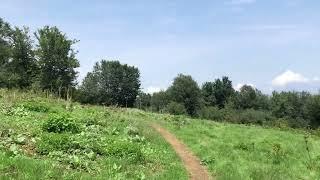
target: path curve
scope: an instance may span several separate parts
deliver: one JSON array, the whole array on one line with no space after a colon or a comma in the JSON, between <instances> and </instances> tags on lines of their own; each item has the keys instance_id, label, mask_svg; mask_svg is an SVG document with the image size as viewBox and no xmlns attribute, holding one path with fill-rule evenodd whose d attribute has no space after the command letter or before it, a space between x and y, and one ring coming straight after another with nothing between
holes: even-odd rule
<instances>
[{"instance_id":1,"label":"path curve","mask_svg":"<svg viewBox=\"0 0 320 180\"><path fill-rule=\"evenodd\" d=\"M199 159L191 153L185 145L181 142L172 134L168 131L157 124L152 124L151 126L161 134L165 139L174 149L179 157L182 159L183 163L189 174L189 179L192 180L207 180L211 179L208 172L206 168L202 166Z\"/></svg>"}]
</instances>

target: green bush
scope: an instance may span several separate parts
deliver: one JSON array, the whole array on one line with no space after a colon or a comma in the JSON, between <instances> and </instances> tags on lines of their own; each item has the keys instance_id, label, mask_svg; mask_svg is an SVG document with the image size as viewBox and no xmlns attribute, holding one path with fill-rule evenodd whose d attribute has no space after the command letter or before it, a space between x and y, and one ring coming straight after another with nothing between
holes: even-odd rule
<instances>
[{"instance_id":1,"label":"green bush","mask_svg":"<svg viewBox=\"0 0 320 180\"><path fill-rule=\"evenodd\" d=\"M270 160L272 160L273 164L277 164L277 165L281 163L287 158L287 154L289 154L282 148L281 144L276 143L272 145L272 149L269 153Z\"/></svg>"},{"instance_id":2,"label":"green bush","mask_svg":"<svg viewBox=\"0 0 320 180\"><path fill-rule=\"evenodd\" d=\"M115 142L111 144L110 145L107 149L107 153L108 155L117 157L122 158L134 163L143 162L145 158L138 144L128 142L124 141L125 142Z\"/></svg>"},{"instance_id":3,"label":"green bush","mask_svg":"<svg viewBox=\"0 0 320 180\"><path fill-rule=\"evenodd\" d=\"M234 123L239 123L240 113L240 111L238 110L233 109L228 107L228 108L221 109L220 111L222 115L224 121Z\"/></svg>"},{"instance_id":4,"label":"green bush","mask_svg":"<svg viewBox=\"0 0 320 180\"><path fill-rule=\"evenodd\" d=\"M262 125L269 121L272 121L274 119L270 113L263 111L256 110L250 109L249 109L241 112L238 120L240 124L257 124Z\"/></svg>"},{"instance_id":5,"label":"green bush","mask_svg":"<svg viewBox=\"0 0 320 180\"><path fill-rule=\"evenodd\" d=\"M37 152L41 154L46 155L54 151L67 151L71 146L71 142L69 138L68 134L64 134L48 133L50 134L46 134L42 135L41 140L37 142Z\"/></svg>"},{"instance_id":6,"label":"green bush","mask_svg":"<svg viewBox=\"0 0 320 180\"><path fill-rule=\"evenodd\" d=\"M255 148L255 144L253 143L247 143L241 142L235 145L234 146L235 149L238 149L244 151L250 151L252 152Z\"/></svg>"},{"instance_id":7,"label":"green bush","mask_svg":"<svg viewBox=\"0 0 320 180\"><path fill-rule=\"evenodd\" d=\"M184 106L184 105L174 102L170 102L166 107L166 112L170 113L168 114L177 115L184 115L186 114L186 110Z\"/></svg>"},{"instance_id":8,"label":"green bush","mask_svg":"<svg viewBox=\"0 0 320 180\"><path fill-rule=\"evenodd\" d=\"M134 136L132 137L139 135L140 135L139 130L137 127L133 126L127 126L125 130L126 134L129 136Z\"/></svg>"},{"instance_id":9,"label":"green bush","mask_svg":"<svg viewBox=\"0 0 320 180\"><path fill-rule=\"evenodd\" d=\"M308 128L310 121L306 120L302 118L298 117L299 118L288 118L288 125L292 128Z\"/></svg>"},{"instance_id":10,"label":"green bush","mask_svg":"<svg viewBox=\"0 0 320 180\"><path fill-rule=\"evenodd\" d=\"M7 116L13 116L24 117L30 115L30 113L23 107L15 106L0 104L0 113L1 113Z\"/></svg>"},{"instance_id":11,"label":"green bush","mask_svg":"<svg viewBox=\"0 0 320 180\"><path fill-rule=\"evenodd\" d=\"M78 124L77 124L73 118L72 118L67 114L61 114L63 115L57 114L50 114L48 120L43 124L42 128L44 131L56 133L60 133L67 132L76 133L80 132L80 129Z\"/></svg>"},{"instance_id":12,"label":"green bush","mask_svg":"<svg viewBox=\"0 0 320 180\"><path fill-rule=\"evenodd\" d=\"M28 110L30 111L41 112L45 113L49 111L50 108L49 107L46 103L42 102L28 101L29 102L25 102L22 104L22 108L23 107Z\"/></svg>"},{"instance_id":13,"label":"green bush","mask_svg":"<svg viewBox=\"0 0 320 180\"><path fill-rule=\"evenodd\" d=\"M210 106L211 107L205 107L201 109L200 113L200 117L204 119L207 119L217 121L223 121L225 119L223 111L219 110L219 108Z\"/></svg>"},{"instance_id":14,"label":"green bush","mask_svg":"<svg viewBox=\"0 0 320 180\"><path fill-rule=\"evenodd\" d=\"M289 127L290 127L289 122L290 121L286 118L278 118L266 124L273 127L276 127L286 129Z\"/></svg>"}]
</instances>

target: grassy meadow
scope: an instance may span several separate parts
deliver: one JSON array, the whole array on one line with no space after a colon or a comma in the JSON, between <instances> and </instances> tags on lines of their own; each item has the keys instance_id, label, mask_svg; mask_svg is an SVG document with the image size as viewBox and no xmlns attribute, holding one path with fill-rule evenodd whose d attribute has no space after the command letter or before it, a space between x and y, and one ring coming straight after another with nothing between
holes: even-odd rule
<instances>
[{"instance_id":1,"label":"grassy meadow","mask_svg":"<svg viewBox=\"0 0 320 180\"><path fill-rule=\"evenodd\" d=\"M283 179L287 180L300 179L311 180L320 179L320 137L306 133L307 132L296 130L285 130L233 124L222 123L218 123L211 121L195 119L189 119L185 117L173 117L169 116L158 116L157 119L162 125L167 128L188 146L201 160L203 164L207 166L209 171L218 179L256 179L260 180L277 179Z\"/></svg>"},{"instance_id":2,"label":"grassy meadow","mask_svg":"<svg viewBox=\"0 0 320 180\"><path fill-rule=\"evenodd\" d=\"M156 133L146 123L150 118L140 111L92 106L85 106L51 98L46 98L27 93L9 92L2 90L0 94L0 179L116 179L187 179L187 173L171 147Z\"/></svg>"},{"instance_id":3,"label":"grassy meadow","mask_svg":"<svg viewBox=\"0 0 320 180\"><path fill-rule=\"evenodd\" d=\"M188 146L207 168L216 179L262 179L302 179L309 180L320 179L320 137L301 130L280 129L222 123L204 120L193 119L183 116L176 116L146 112L134 109L126 109L97 106L86 106L39 95L0 90L0 179L122 179L188 179L187 173L174 151L163 138L149 126L151 122L156 122L169 130Z\"/></svg>"}]
</instances>

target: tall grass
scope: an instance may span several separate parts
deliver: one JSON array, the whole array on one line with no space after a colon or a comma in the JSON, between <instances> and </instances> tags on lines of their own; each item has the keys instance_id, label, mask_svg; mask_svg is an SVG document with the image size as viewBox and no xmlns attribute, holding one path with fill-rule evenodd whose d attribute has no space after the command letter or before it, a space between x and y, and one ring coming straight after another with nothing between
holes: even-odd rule
<instances>
[{"instance_id":1,"label":"tall grass","mask_svg":"<svg viewBox=\"0 0 320 180\"><path fill-rule=\"evenodd\" d=\"M219 179L273 179L320 179L320 137L303 131L297 130L284 130L276 128L265 128L257 126L253 126L222 123L196 119L180 118L185 124L177 126L173 116L163 115L158 115L154 117L164 126L168 128L192 149L201 159L203 164L207 166L211 173Z\"/></svg>"}]
</instances>

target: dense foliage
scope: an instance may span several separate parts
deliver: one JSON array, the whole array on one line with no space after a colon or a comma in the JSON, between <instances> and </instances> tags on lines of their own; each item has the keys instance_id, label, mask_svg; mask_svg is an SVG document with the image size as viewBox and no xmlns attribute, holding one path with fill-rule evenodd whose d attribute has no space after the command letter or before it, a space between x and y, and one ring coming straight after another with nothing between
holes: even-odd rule
<instances>
[{"instance_id":1,"label":"dense foliage","mask_svg":"<svg viewBox=\"0 0 320 180\"><path fill-rule=\"evenodd\" d=\"M65 92L69 89L75 86L76 74L75 68L79 67L79 63L75 56L76 53L74 49L72 49L72 45L78 41L74 40L70 40L56 27L50 27L46 26L43 28L38 30L38 31L35 35L38 42L36 52L40 69L39 82L41 89L51 90L51 91L60 93L63 91Z\"/></svg>"},{"instance_id":2,"label":"dense foliage","mask_svg":"<svg viewBox=\"0 0 320 180\"><path fill-rule=\"evenodd\" d=\"M196 116L201 104L201 92L196 81L193 80L191 76L188 76L180 74L174 80L173 84L172 85L167 91L171 100L178 103L182 104L185 108L187 113L188 114L192 116ZM180 106L175 106L178 107Z\"/></svg>"},{"instance_id":3,"label":"dense foliage","mask_svg":"<svg viewBox=\"0 0 320 180\"><path fill-rule=\"evenodd\" d=\"M317 129L320 125L320 95L314 95L307 92L273 92L272 95L266 95L257 89L246 84L237 91L232 87L232 83L227 76L221 79L217 79L213 82L205 82L200 90L197 83L189 76L179 74L174 80L172 85L165 91L158 92L153 94L150 99L144 99L143 107L140 108L162 113L164 112L177 115L182 114L218 121L224 121L243 124L255 124L282 127L303 128L310 128Z\"/></svg>"},{"instance_id":4,"label":"dense foliage","mask_svg":"<svg viewBox=\"0 0 320 180\"><path fill-rule=\"evenodd\" d=\"M88 73L81 86L80 87L80 94L79 101L86 103L102 104L107 105L114 105L124 107L133 107L140 88L140 74L138 69L132 66L123 65L118 61L107 61L103 60L99 63L96 63L93 71Z\"/></svg>"},{"instance_id":5,"label":"dense foliage","mask_svg":"<svg viewBox=\"0 0 320 180\"><path fill-rule=\"evenodd\" d=\"M31 36L27 27L20 28L16 27L13 28L0 17L0 88L15 88L26 89L35 88L39 90L44 90L65 97L68 92L75 89L77 73L75 69L79 67L79 63L75 56L76 52L71 46L78 41L74 40L71 40L56 27L52 27L46 26L34 33L34 37ZM36 39L36 43L35 45L32 39Z\"/></svg>"}]
</instances>

